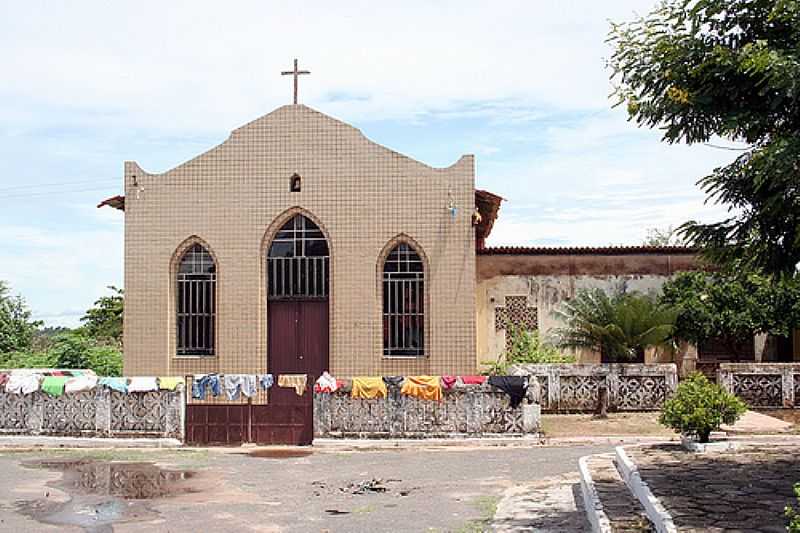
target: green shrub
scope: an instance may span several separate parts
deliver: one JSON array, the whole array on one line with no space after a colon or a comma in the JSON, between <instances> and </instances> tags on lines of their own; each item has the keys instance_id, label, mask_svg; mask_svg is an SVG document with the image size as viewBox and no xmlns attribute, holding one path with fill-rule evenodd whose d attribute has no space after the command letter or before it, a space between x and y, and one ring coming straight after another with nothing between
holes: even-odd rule
<instances>
[{"instance_id":1,"label":"green shrub","mask_svg":"<svg viewBox=\"0 0 800 533\"><path fill-rule=\"evenodd\" d=\"M786 530L790 533L800 533L800 515L791 505L785 506L785 516L789 521ZM800 483L794 484L794 494L799 504L800 502Z\"/></svg>"},{"instance_id":2,"label":"green shrub","mask_svg":"<svg viewBox=\"0 0 800 533\"><path fill-rule=\"evenodd\" d=\"M680 383L673 397L665 402L659 418L660 423L682 434L696 437L699 441L704 443L708 442L710 433L719 429L721 424L734 424L746 410L745 404L739 399L716 384L711 383L705 376L700 373L696 373Z\"/></svg>"},{"instance_id":3,"label":"green shrub","mask_svg":"<svg viewBox=\"0 0 800 533\"><path fill-rule=\"evenodd\" d=\"M25 368L53 368L55 365L55 357L49 352L10 352L0 354L0 368L6 369Z\"/></svg>"},{"instance_id":4,"label":"green shrub","mask_svg":"<svg viewBox=\"0 0 800 533\"><path fill-rule=\"evenodd\" d=\"M506 359L509 364L530 364L553 363L575 363L575 357L571 355L565 355L556 348L551 345L545 343L541 340L539 332L535 330L530 331L520 328L514 327L508 332L512 337L511 346L506 355Z\"/></svg>"},{"instance_id":5,"label":"green shrub","mask_svg":"<svg viewBox=\"0 0 800 533\"><path fill-rule=\"evenodd\" d=\"M506 331L511 337L511 346L497 361L482 361L484 375L504 375L508 373L509 366L516 364L575 363L575 356L564 354L554 347L542 341L538 331L534 330L529 331L518 327L512 327Z\"/></svg>"},{"instance_id":6,"label":"green shrub","mask_svg":"<svg viewBox=\"0 0 800 533\"><path fill-rule=\"evenodd\" d=\"M78 332L61 333L54 338L52 347L48 351L28 352L12 352L0 354L0 368L52 368L75 369L90 369L100 376L122 376L122 353L117 347L99 344L93 339Z\"/></svg>"}]
</instances>

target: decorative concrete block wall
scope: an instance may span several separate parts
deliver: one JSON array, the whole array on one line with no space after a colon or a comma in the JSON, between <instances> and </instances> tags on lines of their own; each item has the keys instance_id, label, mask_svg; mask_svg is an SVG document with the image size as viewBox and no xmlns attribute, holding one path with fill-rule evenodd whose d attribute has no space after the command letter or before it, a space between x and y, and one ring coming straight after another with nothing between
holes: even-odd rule
<instances>
[{"instance_id":1,"label":"decorative concrete block wall","mask_svg":"<svg viewBox=\"0 0 800 533\"><path fill-rule=\"evenodd\" d=\"M160 391L123 394L100 386L91 391L52 397L40 391L27 395L22 395L0 392L0 434L45 435L94 437L155 437L184 439L185 398L182 385L175 391Z\"/></svg>"},{"instance_id":2,"label":"decorative concrete block wall","mask_svg":"<svg viewBox=\"0 0 800 533\"><path fill-rule=\"evenodd\" d=\"M531 392L541 405L543 411L552 412L571 412L592 411L597 407L599 392L602 385L607 386L609 399L609 409L620 411L638 411L659 409L665 400L674 393L678 381L676 364L533 364L512 366L510 373L517 375L527 375L531 377Z\"/></svg>"},{"instance_id":3,"label":"decorative concrete block wall","mask_svg":"<svg viewBox=\"0 0 800 533\"><path fill-rule=\"evenodd\" d=\"M445 390L442 401L422 400L400 394L398 389L390 387L387 398L370 400L354 398L343 392L314 394L314 431L316 437L397 438L407 438L508 435L519 435L539 432L539 406L525 402L516 408L510 408L508 396L485 384Z\"/></svg>"},{"instance_id":4,"label":"decorative concrete block wall","mask_svg":"<svg viewBox=\"0 0 800 533\"><path fill-rule=\"evenodd\" d=\"M730 392L738 396L750 406L755 407L793 408L800 407L800 364L780 363L721 363L718 370L718 383Z\"/></svg>"}]
</instances>

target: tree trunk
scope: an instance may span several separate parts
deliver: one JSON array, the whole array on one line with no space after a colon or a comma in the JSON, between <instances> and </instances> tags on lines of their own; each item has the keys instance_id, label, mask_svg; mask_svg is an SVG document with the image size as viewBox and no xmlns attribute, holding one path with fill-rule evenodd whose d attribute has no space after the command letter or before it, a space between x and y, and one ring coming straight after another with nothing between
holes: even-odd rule
<instances>
[{"instance_id":1,"label":"tree trunk","mask_svg":"<svg viewBox=\"0 0 800 533\"><path fill-rule=\"evenodd\" d=\"M594 418L600 419L604 419L608 418L608 413L607 415L609 400L608 388L605 383L601 383L598 388L598 400L594 416Z\"/></svg>"}]
</instances>

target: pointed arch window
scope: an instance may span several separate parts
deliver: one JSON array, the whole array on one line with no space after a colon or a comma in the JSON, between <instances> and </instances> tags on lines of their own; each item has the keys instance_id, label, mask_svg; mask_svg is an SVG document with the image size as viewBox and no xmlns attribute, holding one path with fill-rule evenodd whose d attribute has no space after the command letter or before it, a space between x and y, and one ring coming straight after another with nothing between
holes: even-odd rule
<instances>
[{"instance_id":1,"label":"pointed arch window","mask_svg":"<svg viewBox=\"0 0 800 533\"><path fill-rule=\"evenodd\" d=\"M201 244L193 244L181 257L178 268L176 297L177 355L212 356L215 352L216 267L213 257Z\"/></svg>"},{"instance_id":2,"label":"pointed arch window","mask_svg":"<svg viewBox=\"0 0 800 533\"><path fill-rule=\"evenodd\" d=\"M425 334L425 286L425 274L424 263L415 249L407 243L398 243L387 256L383 265L383 356L408 357L424 356Z\"/></svg>"},{"instance_id":3,"label":"pointed arch window","mask_svg":"<svg viewBox=\"0 0 800 533\"><path fill-rule=\"evenodd\" d=\"M268 298L272 300L287 299L327 299L329 292L329 270L330 256L328 243L321 229L309 218L301 214L297 214L283 225L276 234L267 254Z\"/></svg>"}]
</instances>

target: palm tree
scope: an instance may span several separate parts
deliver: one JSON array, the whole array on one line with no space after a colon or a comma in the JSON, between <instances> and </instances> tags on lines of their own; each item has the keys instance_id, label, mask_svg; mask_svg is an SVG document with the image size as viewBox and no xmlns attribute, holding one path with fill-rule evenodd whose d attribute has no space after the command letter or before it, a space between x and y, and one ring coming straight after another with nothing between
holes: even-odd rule
<instances>
[{"instance_id":1,"label":"palm tree","mask_svg":"<svg viewBox=\"0 0 800 533\"><path fill-rule=\"evenodd\" d=\"M550 332L552 343L561 348L588 349L600 352L604 361L626 361L643 360L645 349L652 347L671 346L676 313L673 308L659 304L655 296L638 293L620 293L610 296L600 289L580 290L574 299L565 302L553 314L564 324Z\"/></svg>"}]
</instances>

